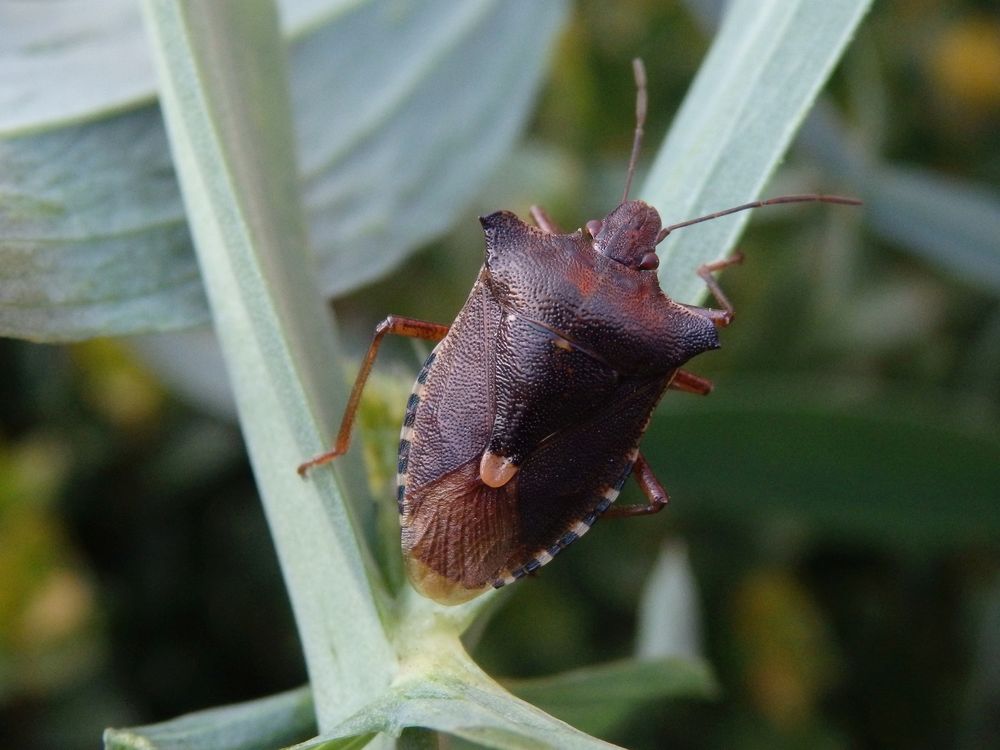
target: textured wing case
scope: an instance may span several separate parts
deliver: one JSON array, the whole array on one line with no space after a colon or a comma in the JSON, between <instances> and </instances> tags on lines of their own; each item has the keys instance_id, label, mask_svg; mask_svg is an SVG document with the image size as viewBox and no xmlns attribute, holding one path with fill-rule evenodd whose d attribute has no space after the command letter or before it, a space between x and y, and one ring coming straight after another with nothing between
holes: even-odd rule
<instances>
[{"instance_id":1,"label":"textured wing case","mask_svg":"<svg viewBox=\"0 0 1000 750\"><path fill-rule=\"evenodd\" d=\"M406 413L400 446L398 499L401 517L403 554L412 583L423 593L445 603L468 600L489 586L502 586L536 569L585 532L616 497L635 460L638 443L652 410L677 368L693 355L719 345L713 323L664 297L654 273L632 268L601 254L580 230L570 235L547 234L528 226L506 211L481 218L486 238L486 263L462 311L419 375ZM481 465L513 467L481 479ZM654 217L653 208L640 209L641 216ZM658 232L659 216L650 224Z\"/></svg>"},{"instance_id":2,"label":"textured wing case","mask_svg":"<svg viewBox=\"0 0 1000 750\"><path fill-rule=\"evenodd\" d=\"M531 451L513 480L498 489L485 485L479 477L479 460L490 439L496 412L496 373L505 369L497 366L494 344L511 322L479 281L451 331L430 356L418 376L404 419L400 448L398 500L402 527L402 546L410 578L420 591L440 601L455 603L469 599L490 586L502 586L538 568L582 534L615 499L635 459L637 444L649 413L664 389L665 379L616 381L604 395L603 407L580 409L571 417L561 415L571 425L542 439ZM567 358L580 354L565 348L558 336L544 333ZM469 346L454 346L457 340Z\"/></svg>"},{"instance_id":3,"label":"textured wing case","mask_svg":"<svg viewBox=\"0 0 1000 750\"><path fill-rule=\"evenodd\" d=\"M446 338L435 348L420 372L408 404L400 444L397 497L401 519L403 553L411 580L424 594L443 601L460 601L476 594L506 548L516 528L510 510L514 505L507 492L486 488L478 478L478 461L491 432L494 411L493 344L502 314L479 279Z\"/></svg>"}]
</instances>

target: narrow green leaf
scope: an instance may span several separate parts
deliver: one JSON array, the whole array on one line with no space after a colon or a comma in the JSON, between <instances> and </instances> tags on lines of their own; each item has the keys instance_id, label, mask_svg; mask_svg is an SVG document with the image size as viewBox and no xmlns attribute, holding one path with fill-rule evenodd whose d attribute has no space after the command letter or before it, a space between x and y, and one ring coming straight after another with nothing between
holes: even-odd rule
<instances>
[{"instance_id":1,"label":"narrow green leaf","mask_svg":"<svg viewBox=\"0 0 1000 750\"><path fill-rule=\"evenodd\" d=\"M1000 505L997 500L1000 483L1000 437L977 403L940 393L871 392L864 382L803 382L778 373L767 383L730 380L694 409L675 399L666 399L654 418L643 448L651 461L684 468L672 478L671 488L677 496L698 497L697 504L678 505L675 512L718 515L755 524L766 518L792 520L817 536L860 540L899 551L920 553L978 542L990 544L1000 535Z\"/></svg>"},{"instance_id":2,"label":"narrow green leaf","mask_svg":"<svg viewBox=\"0 0 1000 750\"><path fill-rule=\"evenodd\" d=\"M659 556L644 585L639 607L636 646L636 655L641 659L680 657L695 659L701 655L699 601L685 543L679 540L673 539L664 543Z\"/></svg>"},{"instance_id":3,"label":"narrow green leaf","mask_svg":"<svg viewBox=\"0 0 1000 750\"><path fill-rule=\"evenodd\" d=\"M885 166L872 168L865 196L870 225L881 235L953 274L974 285L1000 292L1000 195L985 188L959 183L919 169Z\"/></svg>"},{"instance_id":4,"label":"narrow green leaf","mask_svg":"<svg viewBox=\"0 0 1000 750\"><path fill-rule=\"evenodd\" d=\"M466 681L439 677L432 680L420 680L399 686L381 700L320 737L294 746L291 750L315 750L337 747L328 743L347 737L383 732L397 736L407 727L418 726L442 732L492 748L503 750L606 750L615 746L589 736L558 719L496 687L492 688Z\"/></svg>"},{"instance_id":5,"label":"narrow green leaf","mask_svg":"<svg viewBox=\"0 0 1000 750\"><path fill-rule=\"evenodd\" d=\"M316 472L305 482L296 475L295 465L326 443L317 419L333 424L333 417L320 407L333 403L342 408L345 387L328 363L337 361L323 302L311 277L299 204L283 50L273 5L265 0L215 2L146 0L144 7L156 55L165 116L202 271L237 402L240 420L291 598L307 661L321 729L350 714L389 684L396 663L375 604L385 592L369 579L371 568L354 532L350 513L330 471Z\"/></svg>"},{"instance_id":6,"label":"narrow green leaf","mask_svg":"<svg viewBox=\"0 0 1000 750\"><path fill-rule=\"evenodd\" d=\"M397 737L407 728L416 727L442 732L489 747L505 749L559 748L589 750L613 746L587 735L513 695L484 673L471 659L460 644L458 630L466 618L463 613L439 606L416 606L415 594L396 637L401 663L397 679L391 688L339 724L328 728L318 737L295 746L295 750L314 750L333 740L379 733Z\"/></svg>"},{"instance_id":7,"label":"narrow green leaf","mask_svg":"<svg viewBox=\"0 0 1000 750\"><path fill-rule=\"evenodd\" d=\"M875 233L977 287L1000 291L1000 194L992 187L967 183L915 167L895 166L879 160L878 155L858 154L854 147L858 139L851 139L843 122L830 106L816 108L803 128L800 142L826 170L845 177L863 188L866 221Z\"/></svg>"},{"instance_id":8,"label":"narrow green leaf","mask_svg":"<svg viewBox=\"0 0 1000 750\"><path fill-rule=\"evenodd\" d=\"M311 236L321 261L321 285L328 295L344 293L388 271L413 250L450 226L489 173L508 152L529 112L544 71L548 51L566 13L565 1L539 3L532 0L481 0L459 3L448 0L426 0L406 5L380 1L347 13L293 50L292 65L304 75L294 80L293 97L301 142L311 147L300 151ZM329 70L339 71L331 82Z\"/></svg>"},{"instance_id":9,"label":"narrow green leaf","mask_svg":"<svg viewBox=\"0 0 1000 750\"><path fill-rule=\"evenodd\" d=\"M714 698L718 688L710 669L702 660L678 657L665 657L656 659L631 659L592 666L544 678L504 681L505 685L517 696L563 720L575 727L591 734L604 734L622 723L637 710L657 701L673 698Z\"/></svg>"},{"instance_id":10,"label":"narrow green leaf","mask_svg":"<svg viewBox=\"0 0 1000 750\"><path fill-rule=\"evenodd\" d=\"M207 307L182 208L158 107L148 105L102 121L73 124L51 131L0 140L0 334L53 342L141 330L167 330L207 322Z\"/></svg>"},{"instance_id":11,"label":"narrow green leaf","mask_svg":"<svg viewBox=\"0 0 1000 750\"><path fill-rule=\"evenodd\" d=\"M407 254L449 226L488 173L509 150L526 117L543 72L546 53L565 14L565 2L480 0L458 4L442 0L403 5L387 0L286 0L283 6L290 47L293 106L309 227L325 294L349 291L389 270ZM23 74L0 78L0 102L23 100L26 107L0 110L0 334L50 341L182 328L208 322L206 307L153 86L132 0L106 0L99 8L57 17L26 6L0 24L0 34L39 42L15 44L17 64L3 70L34 71L47 86ZM57 73L72 60L72 75Z\"/></svg>"},{"instance_id":12,"label":"narrow green leaf","mask_svg":"<svg viewBox=\"0 0 1000 750\"><path fill-rule=\"evenodd\" d=\"M5 3L0 10L0 47L4 55L4 65L0 67L0 133L22 133L54 123L80 122L93 119L97 112L125 107L132 102L150 99L155 90L155 76L147 49L138 6L131 0L61 0L57 14L51 5L42 3Z\"/></svg>"},{"instance_id":13,"label":"narrow green leaf","mask_svg":"<svg viewBox=\"0 0 1000 750\"><path fill-rule=\"evenodd\" d=\"M659 209L665 223L673 223L751 201L760 193L868 8L871 0L735 0L729 7L719 31L641 191L641 197ZM694 304L705 294L704 285L693 272L698 265L723 257L733 245L749 216L744 212L676 232L662 244L661 276L665 293L678 300Z\"/></svg>"},{"instance_id":14,"label":"narrow green leaf","mask_svg":"<svg viewBox=\"0 0 1000 750\"><path fill-rule=\"evenodd\" d=\"M104 736L104 747L108 750L271 750L276 747L298 741L315 733L316 727L314 709L310 689L307 686L265 698L188 714L166 722L129 729L107 729Z\"/></svg>"}]
</instances>

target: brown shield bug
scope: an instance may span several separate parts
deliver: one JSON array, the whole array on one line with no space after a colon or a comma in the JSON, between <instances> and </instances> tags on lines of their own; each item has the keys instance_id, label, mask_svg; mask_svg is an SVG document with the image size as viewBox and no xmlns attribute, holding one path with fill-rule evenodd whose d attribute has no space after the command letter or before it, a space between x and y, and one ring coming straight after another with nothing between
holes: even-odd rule
<instances>
[{"instance_id":1,"label":"brown shield bug","mask_svg":"<svg viewBox=\"0 0 1000 750\"><path fill-rule=\"evenodd\" d=\"M602 220L592 220L573 233L563 234L538 206L530 210L536 226L527 225L511 212L500 211L480 219L486 239L486 259L467 300L451 326L390 315L379 324L352 391L334 448L299 466L301 474L346 452L362 391L383 337L390 333L439 342L421 368L406 408L399 447L397 504L401 519L403 554L409 578L419 592L442 603L455 604L534 572L587 531L599 517L651 514L663 509L669 497L638 448L654 407L668 388L707 395L712 383L680 368L693 356L719 347L717 329L731 323L734 309L711 274L742 259L739 255L698 269L722 310L683 305L668 298L658 286L656 246L675 229L746 209L780 203L818 201L858 205L855 199L816 195L785 196L751 203L665 227L653 206L627 198L641 144L646 110L646 84L642 61L635 61L637 123L622 202ZM648 498L648 505L611 508L630 473Z\"/></svg>"}]
</instances>

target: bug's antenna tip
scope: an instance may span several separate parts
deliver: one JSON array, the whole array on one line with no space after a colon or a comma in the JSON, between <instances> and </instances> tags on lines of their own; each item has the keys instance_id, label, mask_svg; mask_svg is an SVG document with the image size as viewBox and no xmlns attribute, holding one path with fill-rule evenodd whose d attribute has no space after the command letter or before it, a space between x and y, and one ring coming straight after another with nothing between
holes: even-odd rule
<instances>
[{"instance_id":1,"label":"bug's antenna tip","mask_svg":"<svg viewBox=\"0 0 1000 750\"><path fill-rule=\"evenodd\" d=\"M647 111L647 85L645 69L642 59L637 57L632 60L634 77L636 85L636 124L625 186L621 203L627 202L634 175L639 152L641 148Z\"/></svg>"}]
</instances>

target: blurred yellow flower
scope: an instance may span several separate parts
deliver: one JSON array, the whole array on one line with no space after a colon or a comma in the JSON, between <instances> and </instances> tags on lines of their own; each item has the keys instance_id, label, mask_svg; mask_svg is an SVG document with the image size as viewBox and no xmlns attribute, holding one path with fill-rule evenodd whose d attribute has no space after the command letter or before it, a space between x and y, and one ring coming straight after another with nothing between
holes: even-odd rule
<instances>
[{"instance_id":1,"label":"blurred yellow flower","mask_svg":"<svg viewBox=\"0 0 1000 750\"><path fill-rule=\"evenodd\" d=\"M1000 113L1000 19L982 16L960 20L945 29L936 40L931 51L930 62L931 75L941 95L954 100L961 106L975 109L980 115L995 108Z\"/></svg>"}]
</instances>

